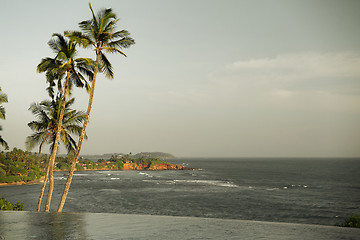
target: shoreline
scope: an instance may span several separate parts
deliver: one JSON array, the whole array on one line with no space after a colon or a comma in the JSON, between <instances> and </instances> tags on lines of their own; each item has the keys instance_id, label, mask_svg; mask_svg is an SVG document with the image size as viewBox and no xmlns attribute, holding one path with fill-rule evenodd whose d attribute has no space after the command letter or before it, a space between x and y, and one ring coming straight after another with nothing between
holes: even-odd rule
<instances>
[{"instance_id":1,"label":"shoreline","mask_svg":"<svg viewBox=\"0 0 360 240\"><path fill-rule=\"evenodd\" d=\"M181 165L160 163L150 168L150 164L125 163L124 163L124 168L122 169L100 168L102 169L90 169L74 170L79 172L84 171L135 171L133 170L142 171L159 171L174 170L176 171L181 170L198 170L200 169L193 168L189 168ZM43 183L45 176L41 177L41 178L27 182L24 181L8 183L0 183L0 187L5 186L29 185ZM69 170L54 170L54 172L69 172Z\"/></svg>"},{"instance_id":2,"label":"shoreline","mask_svg":"<svg viewBox=\"0 0 360 240\"><path fill-rule=\"evenodd\" d=\"M0 187L3 186L9 186L24 185L39 184L44 182L45 177L44 176L38 179L26 182L24 181L17 182L7 183L0 183Z\"/></svg>"}]
</instances>

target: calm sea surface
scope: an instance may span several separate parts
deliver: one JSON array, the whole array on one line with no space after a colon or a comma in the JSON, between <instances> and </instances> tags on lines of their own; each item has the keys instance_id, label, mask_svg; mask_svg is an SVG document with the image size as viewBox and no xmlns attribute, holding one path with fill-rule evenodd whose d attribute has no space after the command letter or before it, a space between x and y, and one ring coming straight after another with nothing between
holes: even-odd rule
<instances>
[{"instance_id":1,"label":"calm sea surface","mask_svg":"<svg viewBox=\"0 0 360 240\"><path fill-rule=\"evenodd\" d=\"M194 171L94 171L76 172L64 210L68 212L122 213L201 217L252 220L333 225L342 223L344 219L352 214L360 214L360 159L257 159L253 158L229 159L193 159L189 158L173 160L169 162L202 169ZM0 187L1 196L12 202L18 200L25 203L25 210L35 210L41 185L25 185ZM66 179L63 172L55 172L55 190L51 208L55 211Z\"/></svg>"}]
</instances>

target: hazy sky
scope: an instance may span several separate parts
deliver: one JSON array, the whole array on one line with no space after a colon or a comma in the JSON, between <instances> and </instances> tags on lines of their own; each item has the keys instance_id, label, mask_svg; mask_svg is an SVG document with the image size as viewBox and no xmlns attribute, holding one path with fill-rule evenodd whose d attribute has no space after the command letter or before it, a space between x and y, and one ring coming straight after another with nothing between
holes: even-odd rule
<instances>
[{"instance_id":1,"label":"hazy sky","mask_svg":"<svg viewBox=\"0 0 360 240\"><path fill-rule=\"evenodd\" d=\"M109 57L114 67L115 76L113 80L98 78L91 120L87 131L89 138L83 145L82 154L97 154L119 152L164 151L178 156L215 157L223 156L230 157L360 157L360 1L341 0L335 1L245 0L193 0L171 1L167 0L131 1L92 1L94 10L111 7L121 19L118 27L129 31L137 43L126 51L127 58L117 54ZM90 18L88 0L36 1L2 0L0 4L1 53L0 62L0 86L10 99L5 105L8 119L0 122L3 128L1 134L10 146L24 149L25 138L32 133L26 124L35 119L28 110L31 103L47 99L45 76L36 72L36 67L42 58L55 56L46 44L53 33L79 29L77 23ZM88 97L84 90L74 91L77 109L86 110ZM90 50L84 53L93 56Z\"/></svg>"}]
</instances>

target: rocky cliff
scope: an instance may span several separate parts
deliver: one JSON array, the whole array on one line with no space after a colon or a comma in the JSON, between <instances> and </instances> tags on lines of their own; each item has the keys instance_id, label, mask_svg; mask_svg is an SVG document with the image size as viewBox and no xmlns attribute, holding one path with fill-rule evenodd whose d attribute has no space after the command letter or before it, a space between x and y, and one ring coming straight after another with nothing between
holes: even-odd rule
<instances>
[{"instance_id":1,"label":"rocky cliff","mask_svg":"<svg viewBox=\"0 0 360 240\"><path fill-rule=\"evenodd\" d=\"M190 168L184 167L186 166L171 164L165 163L161 163L151 166L151 164L149 163L141 164L140 162L139 164L135 163L124 163L123 166L124 166L123 170L195 170L197 169Z\"/></svg>"}]
</instances>

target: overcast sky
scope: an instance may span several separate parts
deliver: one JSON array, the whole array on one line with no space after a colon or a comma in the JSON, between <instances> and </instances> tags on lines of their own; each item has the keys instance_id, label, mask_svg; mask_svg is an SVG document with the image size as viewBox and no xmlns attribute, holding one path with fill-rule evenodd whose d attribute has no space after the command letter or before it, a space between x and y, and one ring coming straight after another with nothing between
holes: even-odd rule
<instances>
[{"instance_id":1,"label":"overcast sky","mask_svg":"<svg viewBox=\"0 0 360 240\"><path fill-rule=\"evenodd\" d=\"M118 28L128 30L137 43L126 51L127 58L120 55L108 56L114 67L115 76L112 81L99 76L88 132L89 139L84 143L82 154L96 154L120 152L163 151L182 157L360 157L360 1L356 0L304 0L298 1L282 0L232 0L132 1L92 1L94 10L111 7L120 19ZM53 33L61 33L65 30L78 30L78 22L91 18L87 0L37 1L23 1L5 0L0 3L1 54L0 59L0 87L8 95L9 103L3 105L7 111L7 119L0 122L3 128L1 134L11 147L25 149L25 138L32 133L26 124L35 118L28 110L31 103L47 99L45 76L36 72L36 67L42 57L54 57L47 43ZM82 89L74 92L77 110L86 110L88 96ZM89 49L82 54L94 57Z\"/></svg>"}]
</instances>

